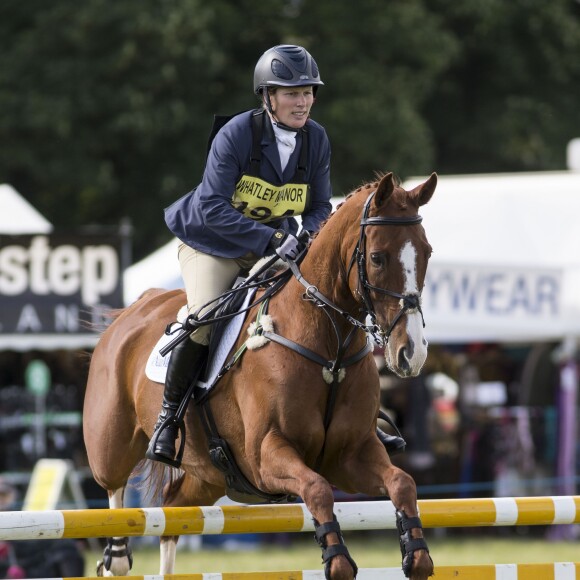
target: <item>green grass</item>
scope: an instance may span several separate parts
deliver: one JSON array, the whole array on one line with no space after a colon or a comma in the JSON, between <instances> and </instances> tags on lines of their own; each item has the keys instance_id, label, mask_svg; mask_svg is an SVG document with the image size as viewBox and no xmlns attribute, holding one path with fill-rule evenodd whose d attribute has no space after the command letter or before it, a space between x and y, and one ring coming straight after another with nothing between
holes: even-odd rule
<instances>
[{"instance_id":1,"label":"green grass","mask_svg":"<svg viewBox=\"0 0 580 580\"><path fill-rule=\"evenodd\" d=\"M580 561L580 545L576 542L549 542L536 536L482 537L470 534L435 538L431 530L427 530L429 545L435 565L464 565L506 563L528 563ZM250 551L244 550L205 549L194 551L182 549L177 552L175 573L230 572L321 569L320 550L308 533L293 537L292 542L285 546L264 544ZM345 533L345 540L354 559L360 568L383 567L399 567L401 559L396 532L392 531L380 536L376 534L368 535ZM154 546L135 546L132 575L157 574L159 570L159 550ZM102 557L98 552L87 552L86 557L87 564L86 575L95 576L95 562Z\"/></svg>"}]
</instances>

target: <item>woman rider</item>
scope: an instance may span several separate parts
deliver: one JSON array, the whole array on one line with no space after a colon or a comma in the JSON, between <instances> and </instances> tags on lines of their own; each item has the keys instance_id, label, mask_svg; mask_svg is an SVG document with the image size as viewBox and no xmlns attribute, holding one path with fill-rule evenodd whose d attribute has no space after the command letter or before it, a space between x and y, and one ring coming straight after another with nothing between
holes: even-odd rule
<instances>
[{"instance_id":1,"label":"woman rider","mask_svg":"<svg viewBox=\"0 0 580 580\"><path fill-rule=\"evenodd\" d=\"M296 259L302 248L302 241L315 233L331 213L330 144L324 128L308 117L318 88L323 85L316 62L303 47L291 45L280 45L267 50L257 62L254 74L254 91L261 100L262 108L236 115L221 128L212 142L201 184L165 210L165 220L172 233L181 240L178 256L187 296L188 311L192 313L230 288L241 271L249 269L263 256L277 253L284 261ZM175 442L178 435L178 424L167 419L174 417L189 385L197 379L208 353L211 326L205 325L195 330L191 336L173 349L167 371L162 407L146 457L175 466ZM297 215L301 215L303 233L297 238ZM394 441L394 447L400 447L400 441Z\"/></svg>"}]
</instances>

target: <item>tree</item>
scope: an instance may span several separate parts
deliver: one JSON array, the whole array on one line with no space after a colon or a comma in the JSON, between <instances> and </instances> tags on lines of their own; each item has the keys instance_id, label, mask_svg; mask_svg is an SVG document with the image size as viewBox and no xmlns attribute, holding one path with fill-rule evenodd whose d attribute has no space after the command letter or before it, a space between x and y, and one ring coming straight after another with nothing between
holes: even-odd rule
<instances>
[{"instance_id":1,"label":"tree","mask_svg":"<svg viewBox=\"0 0 580 580\"><path fill-rule=\"evenodd\" d=\"M327 128L333 145L333 164L337 193L344 193L379 171L391 170L403 177L413 174L428 173L435 170L434 136L421 111L435 88L438 77L459 49L457 41L443 29L443 19L429 12L422 1L414 0L391 0L387 3L376 0L359 0L354 10L352 3L310 1L302 3L303 8L300 19L303 38L311 40L313 53L319 56L327 84L320 96L320 110L316 109L315 114Z\"/></svg>"},{"instance_id":2,"label":"tree","mask_svg":"<svg viewBox=\"0 0 580 580\"><path fill-rule=\"evenodd\" d=\"M461 44L461 49L441 76L438 87L423 107L424 117L435 134L436 165L441 173L453 173L561 169L565 168L565 148L568 141L577 136L580 125L580 113L577 96L580 84L580 4L567 0L557 0L547 3L536 0L469 2L450 3L445 0L437 0L430 5L445 21L446 30Z\"/></svg>"},{"instance_id":3,"label":"tree","mask_svg":"<svg viewBox=\"0 0 580 580\"><path fill-rule=\"evenodd\" d=\"M2 19L0 31L4 48L0 57L0 107L3 111L0 133L6 152L0 161L0 177L22 191L59 228L90 224L116 224L122 216L130 216L135 226L136 256L146 254L170 236L163 223L162 208L197 185L204 164L207 138L217 102L225 112L251 108L256 102L251 92L251 74L259 40L275 44L278 37L274 20L281 3L271 2L258 18L259 28L240 40L235 30L250 2L234 3L222 0L209 3L198 0L143 0L135 12L135 3L91 0L80 4L59 0L48 3L10 3L9 18Z\"/></svg>"},{"instance_id":4,"label":"tree","mask_svg":"<svg viewBox=\"0 0 580 580\"><path fill-rule=\"evenodd\" d=\"M580 118L576 95L580 92L580 4L571 0L458 1L436 0L359 0L355 5L345 0L211 0L144 0L140 2L93 0L76 3L65 0L3 1L0 16L0 181L11 183L60 229L93 224L115 225L128 216L135 226L135 258L140 258L170 238L163 220L163 208L198 184L204 166L207 138L214 113L229 114L257 106L252 91L253 67L263 51L278 43L301 43L316 57L324 83L312 116L326 127L333 146L333 190L340 196L378 172L391 170L403 177L437 171L441 173L563 168L565 144L577 134Z\"/></svg>"}]
</instances>

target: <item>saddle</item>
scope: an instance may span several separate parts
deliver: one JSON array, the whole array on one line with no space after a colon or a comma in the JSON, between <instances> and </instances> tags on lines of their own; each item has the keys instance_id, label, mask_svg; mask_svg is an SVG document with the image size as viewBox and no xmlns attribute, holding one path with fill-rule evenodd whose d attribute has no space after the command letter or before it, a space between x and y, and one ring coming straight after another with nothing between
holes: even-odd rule
<instances>
[{"instance_id":1,"label":"saddle","mask_svg":"<svg viewBox=\"0 0 580 580\"><path fill-rule=\"evenodd\" d=\"M223 304L216 313L217 322L212 327L210 339L208 359L205 368L196 385L197 395L202 395L204 390L210 391L217 382L219 373L226 363L228 355L238 338L245 318L243 310L247 307L255 295L256 289L249 289L246 293L241 292L236 294L228 304ZM161 336L149 355L145 369L146 376L153 382L164 384L170 357L170 353L164 356L159 352L172 341L174 336L166 332ZM170 328L170 333L180 330L187 316L187 308L185 304L176 315L176 320ZM223 315L240 311L240 315L227 320L222 319Z\"/></svg>"}]
</instances>

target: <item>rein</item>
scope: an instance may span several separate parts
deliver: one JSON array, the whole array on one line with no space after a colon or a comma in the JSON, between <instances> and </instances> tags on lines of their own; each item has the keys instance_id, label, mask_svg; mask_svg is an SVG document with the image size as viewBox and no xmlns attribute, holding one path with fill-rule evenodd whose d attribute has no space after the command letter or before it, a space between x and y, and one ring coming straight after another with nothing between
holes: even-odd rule
<instances>
[{"instance_id":1,"label":"rein","mask_svg":"<svg viewBox=\"0 0 580 580\"><path fill-rule=\"evenodd\" d=\"M231 319L242 313L247 312L259 304L268 300L282 288L289 278L288 272L284 271L267 278L262 277L280 258L276 255L271 258L251 276L242 281L242 283L229 290L198 308L194 313L190 314L180 327L173 328L175 323L168 324L164 334L169 335L181 332L158 352L164 357L194 332L198 328L205 325L210 325ZM242 292L246 293L250 288L267 287L263 295L241 310L234 309L233 311L220 315L215 315L218 311L223 310L224 305L232 300ZM202 315L199 314L211 304L216 304Z\"/></svg>"}]
</instances>

